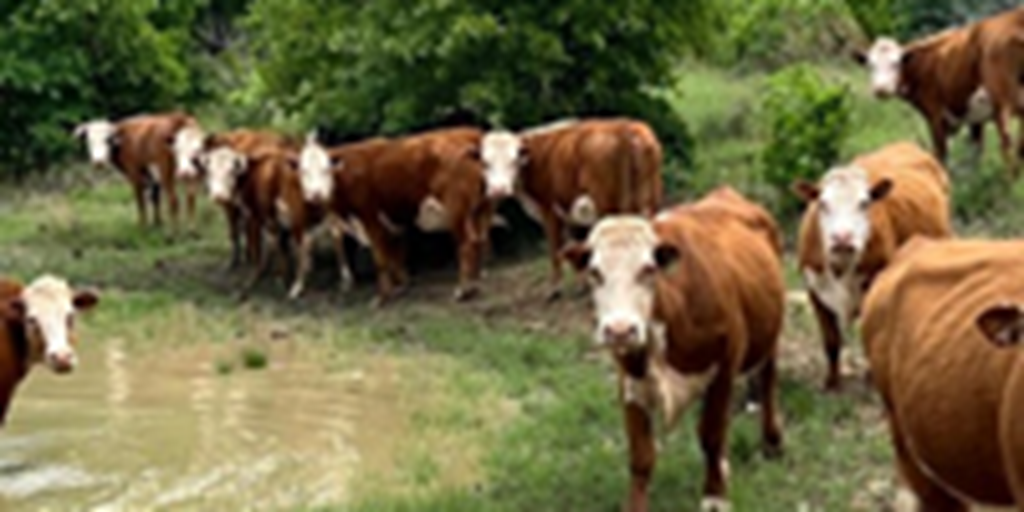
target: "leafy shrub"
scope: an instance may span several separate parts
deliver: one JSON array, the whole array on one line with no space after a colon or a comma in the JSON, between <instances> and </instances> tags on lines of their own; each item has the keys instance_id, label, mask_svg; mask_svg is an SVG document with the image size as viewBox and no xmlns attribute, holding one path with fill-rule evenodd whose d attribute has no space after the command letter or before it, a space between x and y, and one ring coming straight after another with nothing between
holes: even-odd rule
<instances>
[{"instance_id":1,"label":"leafy shrub","mask_svg":"<svg viewBox=\"0 0 1024 512\"><path fill-rule=\"evenodd\" d=\"M789 191L791 184L798 179L815 180L839 159L841 150L849 132L851 113L851 94L845 86L829 84L812 69L804 65L798 65L783 70L771 76L761 105L767 138L761 157L764 180L776 190L776 213L787 217L799 210L799 202Z\"/></svg>"}]
</instances>

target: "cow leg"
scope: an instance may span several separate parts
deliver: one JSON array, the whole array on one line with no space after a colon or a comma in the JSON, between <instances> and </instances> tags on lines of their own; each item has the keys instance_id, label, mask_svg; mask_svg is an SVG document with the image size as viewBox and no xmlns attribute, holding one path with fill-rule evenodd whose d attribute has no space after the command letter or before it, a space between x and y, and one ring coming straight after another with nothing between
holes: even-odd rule
<instances>
[{"instance_id":1,"label":"cow leg","mask_svg":"<svg viewBox=\"0 0 1024 512\"><path fill-rule=\"evenodd\" d=\"M453 296L456 301L462 301L470 299L479 293L480 246L476 220L465 208L452 208L448 209L456 223L456 228L453 234L458 248L459 256L459 282Z\"/></svg>"},{"instance_id":2,"label":"cow leg","mask_svg":"<svg viewBox=\"0 0 1024 512\"><path fill-rule=\"evenodd\" d=\"M241 235L239 227L239 210L232 205L226 204L221 206L224 212L227 223L232 252L231 259L228 266L229 270L237 268L241 262L240 239Z\"/></svg>"},{"instance_id":3,"label":"cow leg","mask_svg":"<svg viewBox=\"0 0 1024 512\"><path fill-rule=\"evenodd\" d=\"M172 233L176 235L180 232L179 211L179 200L175 180L171 177L165 177L163 186L166 191L168 207L168 212L170 219Z\"/></svg>"},{"instance_id":4,"label":"cow leg","mask_svg":"<svg viewBox=\"0 0 1024 512\"><path fill-rule=\"evenodd\" d=\"M198 193L198 188L199 184L197 179L189 179L183 186L185 191L186 199L187 218L190 231L193 235L197 233L198 227L196 223L196 197Z\"/></svg>"},{"instance_id":5,"label":"cow leg","mask_svg":"<svg viewBox=\"0 0 1024 512\"><path fill-rule=\"evenodd\" d=\"M146 183L132 183L137 208L138 222L141 227L145 228L147 225L147 212Z\"/></svg>"},{"instance_id":6,"label":"cow leg","mask_svg":"<svg viewBox=\"0 0 1024 512\"><path fill-rule=\"evenodd\" d=\"M728 509L727 491L728 465L725 448L729 422L729 409L733 383L733 374L724 363L706 392L698 426L698 433L705 462L705 477L701 510L721 512Z\"/></svg>"},{"instance_id":7,"label":"cow leg","mask_svg":"<svg viewBox=\"0 0 1024 512\"><path fill-rule=\"evenodd\" d=\"M1002 155L1006 168L1008 178L1012 181L1016 180L1017 176L1017 161L1016 148L1013 147L1013 143L1010 131L1010 124L1013 111L1006 106L1000 106L996 116L996 125L999 136Z\"/></svg>"},{"instance_id":8,"label":"cow leg","mask_svg":"<svg viewBox=\"0 0 1024 512\"><path fill-rule=\"evenodd\" d=\"M262 277L265 273L269 264L269 258L267 255L268 250L263 250L263 228L260 222L256 219L250 218L246 224L248 243L250 254L255 260L256 264L250 277L243 287L239 294L239 299L244 300Z\"/></svg>"},{"instance_id":9,"label":"cow leg","mask_svg":"<svg viewBox=\"0 0 1024 512\"><path fill-rule=\"evenodd\" d=\"M947 163L948 149L947 130L941 113L929 118L929 130L932 141L933 150L936 158L943 163Z\"/></svg>"},{"instance_id":10,"label":"cow leg","mask_svg":"<svg viewBox=\"0 0 1024 512\"><path fill-rule=\"evenodd\" d=\"M389 236L384 227L378 222L374 220L364 223L364 230L369 241L377 272L378 289L377 294L371 305L375 307L382 307L395 293L393 262L394 257Z\"/></svg>"},{"instance_id":11,"label":"cow leg","mask_svg":"<svg viewBox=\"0 0 1024 512\"><path fill-rule=\"evenodd\" d=\"M643 407L635 403L624 403L624 417L629 451L631 482L630 491L626 510L630 512L646 512L648 508L648 487L655 467L656 457L656 449L651 417Z\"/></svg>"},{"instance_id":12,"label":"cow leg","mask_svg":"<svg viewBox=\"0 0 1024 512\"><path fill-rule=\"evenodd\" d=\"M968 512L969 507L950 494L940 485L933 481L917 466L908 450L890 411L888 422L896 454L897 469L905 484L910 487L918 501L918 510L932 512Z\"/></svg>"},{"instance_id":13,"label":"cow leg","mask_svg":"<svg viewBox=\"0 0 1024 512\"><path fill-rule=\"evenodd\" d=\"M822 333L823 341L828 367L824 387L826 391L835 392L841 388L841 377L840 372L841 352L843 340L837 316L820 301L813 292L809 292L813 310Z\"/></svg>"},{"instance_id":14,"label":"cow leg","mask_svg":"<svg viewBox=\"0 0 1024 512\"><path fill-rule=\"evenodd\" d=\"M351 290L354 284L354 276L345 249L345 236L344 227L340 220L328 220L328 227L331 233L335 251L339 273L340 291L345 293Z\"/></svg>"},{"instance_id":15,"label":"cow leg","mask_svg":"<svg viewBox=\"0 0 1024 512\"><path fill-rule=\"evenodd\" d=\"M300 297L304 289L306 278L311 267L312 254L314 237L305 235L302 229L293 228L292 235L293 244L298 252L296 256L298 260L293 283L288 295L290 300L294 300Z\"/></svg>"},{"instance_id":16,"label":"cow leg","mask_svg":"<svg viewBox=\"0 0 1024 512\"><path fill-rule=\"evenodd\" d=\"M758 375L759 398L761 407L761 422L763 451L768 458L775 458L781 455L783 438L782 431L777 418L777 363L774 353L763 363Z\"/></svg>"},{"instance_id":17,"label":"cow leg","mask_svg":"<svg viewBox=\"0 0 1024 512\"><path fill-rule=\"evenodd\" d=\"M294 272L293 250L291 237L294 230L279 227L271 234L276 238L277 246L277 268L278 276L284 285L288 286L288 277Z\"/></svg>"},{"instance_id":18,"label":"cow leg","mask_svg":"<svg viewBox=\"0 0 1024 512\"><path fill-rule=\"evenodd\" d=\"M545 234L547 241L550 261L552 273L551 278L551 287L547 295L546 300L550 302L559 299L562 294L562 265L560 252L562 248L563 240L563 226L554 211L545 208L543 212L543 222Z\"/></svg>"},{"instance_id":19,"label":"cow leg","mask_svg":"<svg viewBox=\"0 0 1024 512\"><path fill-rule=\"evenodd\" d=\"M149 182L148 184L150 196L150 200L152 204L153 225L158 227L162 225L161 198L161 192L159 184L154 182Z\"/></svg>"},{"instance_id":20,"label":"cow leg","mask_svg":"<svg viewBox=\"0 0 1024 512\"><path fill-rule=\"evenodd\" d=\"M972 149L972 166L976 168L981 165L981 160L984 148L984 131L985 125L982 123L978 123L969 125L969 138Z\"/></svg>"}]
</instances>

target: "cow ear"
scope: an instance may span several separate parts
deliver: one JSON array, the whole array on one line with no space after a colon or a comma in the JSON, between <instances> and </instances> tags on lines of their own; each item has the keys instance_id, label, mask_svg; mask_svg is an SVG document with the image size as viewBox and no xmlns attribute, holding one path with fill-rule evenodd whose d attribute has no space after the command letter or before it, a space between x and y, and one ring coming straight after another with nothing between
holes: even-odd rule
<instances>
[{"instance_id":1,"label":"cow ear","mask_svg":"<svg viewBox=\"0 0 1024 512\"><path fill-rule=\"evenodd\" d=\"M85 136L87 129L87 123L83 123L78 125L73 129L72 134L74 138L80 139Z\"/></svg>"},{"instance_id":2,"label":"cow ear","mask_svg":"<svg viewBox=\"0 0 1024 512\"><path fill-rule=\"evenodd\" d=\"M245 174L250 166L251 162L248 156L244 155L239 155L235 162L234 171L236 175L240 175Z\"/></svg>"},{"instance_id":3,"label":"cow ear","mask_svg":"<svg viewBox=\"0 0 1024 512\"><path fill-rule=\"evenodd\" d=\"M24 320L27 308L23 299L19 297L15 297L10 299L3 303L0 303L0 319L15 322L20 322Z\"/></svg>"},{"instance_id":4,"label":"cow ear","mask_svg":"<svg viewBox=\"0 0 1024 512\"><path fill-rule=\"evenodd\" d=\"M584 244L577 242L573 242L564 247L561 251L561 257L566 261L578 272L582 272L589 266L592 253L592 250Z\"/></svg>"},{"instance_id":5,"label":"cow ear","mask_svg":"<svg viewBox=\"0 0 1024 512\"><path fill-rule=\"evenodd\" d=\"M1018 345L1024 335L1024 326L1022 320L1024 314L1018 304L1000 304L988 308L977 317L976 324L988 341L999 347L1006 347Z\"/></svg>"},{"instance_id":6,"label":"cow ear","mask_svg":"<svg viewBox=\"0 0 1024 512\"><path fill-rule=\"evenodd\" d=\"M820 194L820 189L814 184L805 180L797 180L791 185L791 191L805 203L809 203L817 200Z\"/></svg>"},{"instance_id":7,"label":"cow ear","mask_svg":"<svg viewBox=\"0 0 1024 512\"><path fill-rule=\"evenodd\" d=\"M84 311L94 308L99 302L99 295L95 292L91 290L80 290L75 293L72 302L76 310Z\"/></svg>"},{"instance_id":8,"label":"cow ear","mask_svg":"<svg viewBox=\"0 0 1024 512\"><path fill-rule=\"evenodd\" d=\"M864 50L859 48L855 48L850 52L850 56L853 61L859 65L864 66L867 64L867 54Z\"/></svg>"},{"instance_id":9,"label":"cow ear","mask_svg":"<svg viewBox=\"0 0 1024 512\"><path fill-rule=\"evenodd\" d=\"M885 198L891 191L894 185L891 179L887 178L884 178L871 187L870 194L871 199L873 202Z\"/></svg>"},{"instance_id":10,"label":"cow ear","mask_svg":"<svg viewBox=\"0 0 1024 512\"><path fill-rule=\"evenodd\" d=\"M333 156L329 158L329 169L340 171L345 169L345 163L343 158L337 156Z\"/></svg>"},{"instance_id":11,"label":"cow ear","mask_svg":"<svg viewBox=\"0 0 1024 512\"><path fill-rule=\"evenodd\" d=\"M681 255L679 250L676 246L666 242L660 242L654 251L654 259L659 270L665 270L672 266L679 260Z\"/></svg>"},{"instance_id":12,"label":"cow ear","mask_svg":"<svg viewBox=\"0 0 1024 512\"><path fill-rule=\"evenodd\" d=\"M529 160L529 154L528 150L525 145L521 145L519 150L518 159L518 164L521 166L525 165Z\"/></svg>"},{"instance_id":13,"label":"cow ear","mask_svg":"<svg viewBox=\"0 0 1024 512\"><path fill-rule=\"evenodd\" d=\"M468 147L467 147L465 152L467 156L471 159L475 161L482 161L481 149L479 145L473 145Z\"/></svg>"}]
</instances>

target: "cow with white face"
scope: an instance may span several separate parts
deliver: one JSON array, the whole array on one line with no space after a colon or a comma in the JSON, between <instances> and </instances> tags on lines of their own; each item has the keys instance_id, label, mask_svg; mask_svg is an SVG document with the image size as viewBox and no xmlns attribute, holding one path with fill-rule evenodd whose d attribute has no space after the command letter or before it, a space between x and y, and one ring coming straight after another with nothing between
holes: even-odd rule
<instances>
[{"instance_id":1,"label":"cow with white face","mask_svg":"<svg viewBox=\"0 0 1024 512\"><path fill-rule=\"evenodd\" d=\"M869 49L861 58L869 70L871 76L870 80L872 93L879 98L890 98L900 94L902 85L901 76L905 52L903 48L895 39L883 37L876 40Z\"/></svg>"},{"instance_id":2,"label":"cow with white face","mask_svg":"<svg viewBox=\"0 0 1024 512\"><path fill-rule=\"evenodd\" d=\"M328 202L332 196L334 185L334 178L333 173L336 165L344 165L340 162L333 161L327 150L318 142L315 133L310 133L307 137L304 145L299 155L299 175L305 201L315 204L322 205Z\"/></svg>"},{"instance_id":3,"label":"cow with white face","mask_svg":"<svg viewBox=\"0 0 1024 512\"><path fill-rule=\"evenodd\" d=\"M801 194L808 200L817 200L817 218L824 254L830 270L839 277L852 272L866 248L872 234L871 205L884 198L890 191L893 184L890 179L884 179L872 184L865 170L856 166L833 168L822 178L820 187L804 183L798 184Z\"/></svg>"},{"instance_id":4,"label":"cow with white face","mask_svg":"<svg viewBox=\"0 0 1024 512\"><path fill-rule=\"evenodd\" d=\"M48 275L39 278L21 290L19 295L9 298L4 304L3 315L8 322L22 325L32 360L42 362L56 373L67 373L72 371L77 363L75 348L74 317L77 312L90 309L98 303L98 296L90 291L74 291L64 280Z\"/></svg>"},{"instance_id":5,"label":"cow with white face","mask_svg":"<svg viewBox=\"0 0 1024 512\"><path fill-rule=\"evenodd\" d=\"M246 156L229 147L224 146L213 149L200 156L200 162L206 173L206 180L208 192L212 200L220 204L227 204L233 202L236 192L238 180L246 171L248 167L248 160Z\"/></svg>"},{"instance_id":6,"label":"cow with white face","mask_svg":"<svg viewBox=\"0 0 1024 512\"><path fill-rule=\"evenodd\" d=\"M516 191L519 173L526 160L525 147L522 139L514 133L503 130L487 132L481 140L480 157L484 164L484 170L488 198L499 200L512 196Z\"/></svg>"},{"instance_id":7,"label":"cow with white face","mask_svg":"<svg viewBox=\"0 0 1024 512\"><path fill-rule=\"evenodd\" d=\"M850 165L832 169L816 184L801 182L794 184L794 190L807 205L802 218L798 243L799 268L804 278L822 334L828 365L825 389L835 392L840 386L840 362L843 330L857 318L863 296L878 273L882 271L902 244L915 236L945 237L951 233L948 202L948 179L946 172L935 158L917 146L909 143L897 143L860 157Z\"/></svg>"},{"instance_id":8,"label":"cow with white face","mask_svg":"<svg viewBox=\"0 0 1024 512\"><path fill-rule=\"evenodd\" d=\"M598 222L583 243L571 243L561 254L574 268L588 277L594 308L596 345L610 353L617 368L633 479L625 510L640 512L648 510L647 490L655 465L654 422L659 412L668 428L695 402L702 401L699 436L706 466L701 511L728 511L726 442L733 380L742 373L756 371L762 391L762 435L765 449L774 454L781 450L782 432L775 416L775 350L782 323L784 295L780 256L775 246L780 230L767 212L730 189L719 189L696 203L664 211L652 220L638 215L608 215Z\"/></svg>"},{"instance_id":9,"label":"cow with white face","mask_svg":"<svg viewBox=\"0 0 1024 512\"><path fill-rule=\"evenodd\" d=\"M91 163L95 167L114 165L112 159L113 149L119 141L117 126L108 120L102 119L97 119L80 124L74 129L73 134L76 138L84 139Z\"/></svg>"}]
</instances>

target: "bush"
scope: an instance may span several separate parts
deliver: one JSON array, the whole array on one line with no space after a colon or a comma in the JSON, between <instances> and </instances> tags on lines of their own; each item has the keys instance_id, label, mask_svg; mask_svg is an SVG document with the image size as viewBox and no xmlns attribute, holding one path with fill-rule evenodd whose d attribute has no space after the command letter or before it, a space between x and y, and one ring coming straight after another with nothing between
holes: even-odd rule
<instances>
[{"instance_id":1,"label":"bush","mask_svg":"<svg viewBox=\"0 0 1024 512\"><path fill-rule=\"evenodd\" d=\"M572 115L627 114L637 116L666 109L644 89L667 85L680 57L712 38L710 25L705 23L711 0L605 1L598 8L589 0L555 0L541 3L474 0L407 3L403 0L340 3L330 1L256 0L247 23L252 32L253 52L260 56L250 87L256 94L239 94L238 98L264 106L270 114L300 128L316 125L340 138L405 132L453 122L500 125L517 128ZM669 144L669 150L678 155L687 151ZM665 121L659 129L668 129L673 123Z\"/></svg>"},{"instance_id":2,"label":"bush","mask_svg":"<svg viewBox=\"0 0 1024 512\"><path fill-rule=\"evenodd\" d=\"M813 69L802 64L785 69L771 76L761 105L763 120L767 133L767 140L761 155L761 163L764 180L776 190L775 210L778 215L788 217L799 211L799 201L789 191L792 183L799 179L815 180L839 159L841 150L849 133L851 113L851 94L845 86L826 83Z\"/></svg>"},{"instance_id":3,"label":"bush","mask_svg":"<svg viewBox=\"0 0 1024 512\"><path fill-rule=\"evenodd\" d=\"M0 124L3 128L0 144L0 176L15 172L19 174L55 163L68 156L75 145L69 132L76 123L95 116L116 116L174 106L194 93L187 58L189 51L188 25L195 12L195 2L184 0L173 2L141 2L134 0L84 0L69 2L30 0L0 8L5 24L0 36Z\"/></svg>"}]
</instances>

